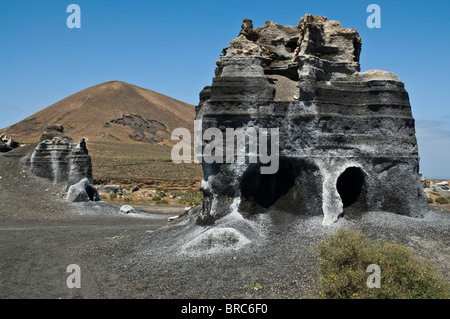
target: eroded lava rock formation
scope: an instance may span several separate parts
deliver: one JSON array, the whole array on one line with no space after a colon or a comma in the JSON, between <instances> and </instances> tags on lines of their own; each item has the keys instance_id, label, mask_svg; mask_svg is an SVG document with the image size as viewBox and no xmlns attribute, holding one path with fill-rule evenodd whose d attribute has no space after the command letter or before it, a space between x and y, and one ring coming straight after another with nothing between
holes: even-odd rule
<instances>
[{"instance_id":1,"label":"eroded lava rock formation","mask_svg":"<svg viewBox=\"0 0 450 319\"><path fill-rule=\"evenodd\" d=\"M0 134L0 153L5 153L10 151L20 146L20 143L13 140L9 135L5 134Z\"/></svg>"},{"instance_id":2,"label":"eroded lava rock formation","mask_svg":"<svg viewBox=\"0 0 450 319\"><path fill-rule=\"evenodd\" d=\"M201 93L196 119L202 121L202 131L212 127L220 129L225 135L226 128L279 128L279 168L275 174L260 174L261 163L216 163L202 162L204 173L202 188L204 197L198 222L208 224L234 211L247 215L263 212L269 209L295 214L323 216L323 224L333 223L343 214L358 214L365 211L384 211L417 217L427 210L427 203L418 174L419 162L418 149L409 98L400 79L392 73L379 70L360 72L359 58L361 49L361 39L356 29L344 29L338 21L329 21L326 17L305 15L297 26L282 26L267 20L263 27L254 29L251 20L245 19L240 34L224 49L211 86L205 87Z\"/></svg>"},{"instance_id":3,"label":"eroded lava rock formation","mask_svg":"<svg viewBox=\"0 0 450 319\"><path fill-rule=\"evenodd\" d=\"M55 184L65 183L65 190L70 192L68 198L71 201L86 201L91 200L96 201L101 200L98 192L93 185L92 168L91 159L88 152L84 138L75 143L72 138L64 133L64 128L60 125L52 125L47 128L33 152L26 156L23 160L23 164L30 166L31 173L36 176L48 179Z\"/></svg>"}]
</instances>

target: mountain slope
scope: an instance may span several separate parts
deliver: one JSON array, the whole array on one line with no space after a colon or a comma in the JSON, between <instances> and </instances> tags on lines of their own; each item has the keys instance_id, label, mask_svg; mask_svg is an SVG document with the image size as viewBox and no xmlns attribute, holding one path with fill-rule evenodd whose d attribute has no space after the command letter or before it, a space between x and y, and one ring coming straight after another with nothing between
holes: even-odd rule
<instances>
[{"instance_id":1,"label":"mountain slope","mask_svg":"<svg viewBox=\"0 0 450 319\"><path fill-rule=\"evenodd\" d=\"M152 91L120 81L112 81L96 85L76 93L3 130L17 140L23 142L38 141L47 126L53 124L60 124L64 126L65 132L75 140L84 137L90 142L107 140L126 142L131 140L164 145L172 144L170 140L170 134L173 129L179 127L184 127L192 130L195 113L195 108L191 105Z\"/></svg>"},{"instance_id":2,"label":"mountain slope","mask_svg":"<svg viewBox=\"0 0 450 319\"><path fill-rule=\"evenodd\" d=\"M170 141L171 132L178 127L186 128L193 132L195 113L195 106L146 89L120 81L112 81L96 85L76 93L1 131L6 133L21 143L37 142L47 127L53 124L61 124L64 128L65 133L76 141L83 137L87 139L87 146L92 159L94 182L99 183L112 183L184 186L189 187L197 184L203 174L199 164L176 164L171 161L171 146L179 141Z\"/></svg>"}]
</instances>

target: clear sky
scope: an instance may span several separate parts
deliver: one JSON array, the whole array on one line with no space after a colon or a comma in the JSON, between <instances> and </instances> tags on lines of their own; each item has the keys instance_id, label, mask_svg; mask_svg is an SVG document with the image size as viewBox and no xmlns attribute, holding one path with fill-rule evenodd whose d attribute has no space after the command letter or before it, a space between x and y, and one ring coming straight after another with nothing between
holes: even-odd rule
<instances>
[{"instance_id":1,"label":"clear sky","mask_svg":"<svg viewBox=\"0 0 450 319\"><path fill-rule=\"evenodd\" d=\"M130 0L126 1L100 0L0 0L0 128L11 125L72 94L88 87L105 81L120 80L152 90L192 104L197 104L200 90L210 84L222 49L238 35L243 18L251 18L255 27L263 26L266 19L284 25L297 25L300 18L307 13L326 16L331 20L339 20L344 27L357 29L362 37L361 70L379 69L393 72L400 77L409 93L413 112L415 118L422 172L429 178L450 178L450 103L448 99L450 67L450 0L405 1L395 0L314 0L276 1L256 0L196 1ZM381 29L370 29L366 26L367 6L373 2L381 7ZM69 29L65 22L69 15L66 11L68 4L78 4L81 9L81 29Z\"/></svg>"}]
</instances>

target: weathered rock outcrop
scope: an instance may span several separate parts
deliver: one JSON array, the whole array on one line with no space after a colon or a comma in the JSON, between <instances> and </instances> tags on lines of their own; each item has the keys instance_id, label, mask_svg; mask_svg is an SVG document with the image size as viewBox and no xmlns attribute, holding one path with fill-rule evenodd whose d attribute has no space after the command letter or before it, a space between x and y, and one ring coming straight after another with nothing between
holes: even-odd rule
<instances>
[{"instance_id":1,"label":"weathered rock outcrop","mask_svg":"<svg viewBox=\"0 0 450 319\"><path fill-rule=\"evenodd\" d=\"M0 137L0 152L8 152L20 146L20 143L13 140L9 135L5 134L1 134Z\"/></svg>"},{"instance_id":2,"label":"weathered rock outcrop","mask_svg":"<svg viewBox=\"0 0 450 319\"><path fill-rule=\"evenodd\" d=\"M330 224L344 214L358 214L364 211L386 211L416 217L421 216L428 206L418 175L419 159L415 131L408 94L399 78L392 73L379 70L360 72L359 57L361 49L361 39L356 30L343 28L338 21L328 21L326 17L306 15L297 26L282 26L269 21L262 27L254 29L250 20L244 20L239 36L230 42L218 62L213 82L200 93L200 103L197 109L197 120L201 120L202 133L209 128L219 128L225 137L229 129L257 132L261 136L268 133L267 140L276 140L273 132L279 132L279 144L269 144L269 150L273 152L278 148L278 170L273 174L261 174L261 168L268 165L260 160L252 163L247 156L245 162L239 161L235 152L224 154L224 161L202 162L204 177L201 185L204 196L199 222L209 223L236 210L245 215L263 212L269 208L291 213L324 216L323 223ZM203 140L203 151L208 145L208 141ZM261 156L261 142L257 152Z\"/></svg>"},{"instance_id":3,"label":"weathered rock outcrop","mask_svg":"<svg viewBox=\"0 0 450 319\"><path fill-rule=\"evenodd\" d=\"M81 138L77 144L70 137L65 134L62 126L58 125L51 125L43 135L40 142L31 155L29 159L29 163L32 174L36 176L46 178L57 184L67 181L66 190L71 186L76 184L85 178L92 184L93 184L91 159L87 149L85 140Z\"/></svg>"}]
</instances>

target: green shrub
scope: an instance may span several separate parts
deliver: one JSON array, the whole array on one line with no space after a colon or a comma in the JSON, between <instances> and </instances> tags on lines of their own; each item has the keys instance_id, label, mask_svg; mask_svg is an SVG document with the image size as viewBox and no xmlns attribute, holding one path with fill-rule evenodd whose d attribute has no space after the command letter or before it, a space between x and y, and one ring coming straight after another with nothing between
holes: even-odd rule
<instances>
[{"instance_id":1,"label":"green shrub","mask_svg":"<svg viewBox=\"0 0 450 319\"><path fill-rule=\"evenodd\" d=\"M319 298L367 298L385 299L424 298L429 299L450 297L450 289L449 285L442 276L438 277L433 266L427 261L419 261L408 248L398 244L376 240L372 240L361 233L352 230L340 229L336 234L327 236L327 240L317 246L320 257L319 274ZM367 288L367 278L372 273L367 273L367 267L371 264L379 265L381 272L381 288Z\"/></svg>"},{"instance_id":2,"label":"green shrub","mask_svg":"<svg viewBox=\"0 0 450 319\"><path fill-rule=\"evenodd\" d=\"M435 199L436 203L441 204L441 205L448 204L450 203L448 198L444 197L438 197Z\"/></svg>"},{"instance_id":3,"label":"green shrub","mask_svg":"<svg viewBox=\"0 0 450 319\"><path fill-rule=\"evenodd\" d=\"M169 204L167 200L163 199L159 201L158 200L158 204Z\"/></svg>"},{"instance_id":4,"label":"green shrub","mask_svg":"<svg viewBox=\"0 0 450 319\"><path fill-rule=\"evenodd\" d=\"M434 199L432 197L428 197L427 200L429 204L430 204L434 203Z\"/></svg>"},{"instance_id":5,"label":"green shrub","mask_svg":"<svg viewBox=\"0 0 450 319\"><path fill-rule=\"evenodd\" d=\"M112 191L109 195L109 199L111 200L115 200L117 197L117 193L113 192Z\"/></svg>"},{"instance_id":6,"label":"green shrub","mask_svg":"<svg viewBox=\"0 0 450 319\"><path fill-rule=\"evenodd\" d=\"M155 201L160 201L161 199L161 197L157 195L153 196L152 200Z\"/></svg>"},{"instance_id":7,"label":"green shrub","mask_svg":"<svg viewBox=\"0 0 450 319\"><path fill-rule=\"evenodd\" d=\"M132 199L129 197L125 197L124 200L126 203L131 203Z\"/></svg>"}]
</instances>

